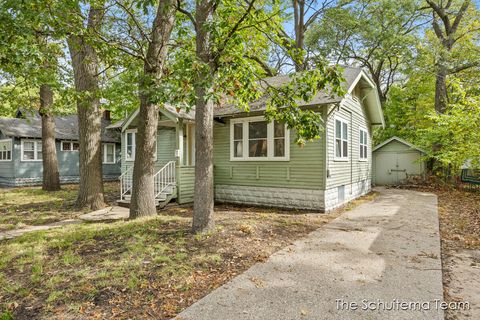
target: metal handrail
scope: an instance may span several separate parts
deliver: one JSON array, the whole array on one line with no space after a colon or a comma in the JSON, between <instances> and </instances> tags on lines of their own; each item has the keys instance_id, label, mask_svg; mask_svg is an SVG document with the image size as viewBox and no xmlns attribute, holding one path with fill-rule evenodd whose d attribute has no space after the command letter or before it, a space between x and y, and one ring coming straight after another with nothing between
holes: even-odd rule
<instances>
[{"instance_id":1,"label":"metal handrail","mask_svg":"<svg viewBox=\"0 0 480 320\"><path fill-rule=\"evenodd\" d=\"M159 195L163 193L169 186L175 185L176 181L175 179L176 163L175 161L169 161L166 165L159 170L154 176L154 189L155 199L157 199Z\"/></svg>"},{"instance_id":2,"label":"metal handrail","mask_svg":"<svg viewBox=\"0 0 480 320\"><path fill-rule=\"evenodd\" d=\"M124 196L132 189L133 185L133 176L132 172L133 170L133 166L131 166L124 173L123 172L119 178L120 182L120 200L124 200Z\"/></svg>"}]
</instances>

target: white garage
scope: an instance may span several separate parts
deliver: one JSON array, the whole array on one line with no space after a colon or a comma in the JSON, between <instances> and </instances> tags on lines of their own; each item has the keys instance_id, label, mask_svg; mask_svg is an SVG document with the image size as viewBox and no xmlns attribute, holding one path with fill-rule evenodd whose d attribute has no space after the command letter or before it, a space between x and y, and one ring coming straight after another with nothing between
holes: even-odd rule
<instances>
[{"instance_id":1,"label":"white garage","mask_svg":"<svg viewBox=\"0 0 480 320\"><path fill-rule=\"evenodd\" d=\"M423 150L400 138L396 137L393 137L376 146L373 150L373 180L375 185L396 185L404 183L410 179L419 177L423 178L425 171L425 165L421 158L425 153Z\"/></svg>"}]
</instances>

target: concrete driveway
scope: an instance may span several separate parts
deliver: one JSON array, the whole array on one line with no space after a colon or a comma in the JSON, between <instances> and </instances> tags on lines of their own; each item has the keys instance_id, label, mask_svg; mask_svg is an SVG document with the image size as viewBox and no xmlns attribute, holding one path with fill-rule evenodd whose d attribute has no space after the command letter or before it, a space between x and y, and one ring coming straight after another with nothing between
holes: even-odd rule
<instances>
[{"instance_id":1,"label":"concrete driveway","mask_svg":"<svg viewBox=\"0 0 480 320\"><path fill-rule=\"evenodd\" d=\"M439 307L443 297L441 262L436 195L405 190L379 189L380 194L373 202L362 204L301 240L271 256L265 263L257 264L225 285L217 289L182 312L176 319L234 320L245 319L279 320L284 319L443 319L443 312Z\"/></svg>"}]
</instances>

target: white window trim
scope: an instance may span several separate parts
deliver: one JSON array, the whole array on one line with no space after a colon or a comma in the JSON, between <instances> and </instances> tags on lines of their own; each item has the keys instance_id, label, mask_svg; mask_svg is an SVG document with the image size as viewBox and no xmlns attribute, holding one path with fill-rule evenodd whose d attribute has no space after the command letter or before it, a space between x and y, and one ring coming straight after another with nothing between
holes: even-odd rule
<instances>
[{"instance_id":1,"label":"white window trim","mask_svg":"<svg viewBox=\"0 0 480 320\"><path fill-rule=\"evenodd\" d=\"M333 123L334 129L334 139L333 141L334 161L344 162L348 162L349 161L349 157L350 149L349 151L350 144L349 140L350 136L349 128L350 126L349 121L339 116L335 116L334 119L334 125ZM345 141L341 136L340 138L341 142L342 141L341 145L341 149L342 157L338 157L336 151L336 142L337 138L336 125L336 121L340 121L342 123L341 130L343 130L343 123L347 124L347 156L343 156L343 141Z\"/></svg>"},{"instance_id":2,"label":"white window trim","mask_svg":"<svg viewBox=\"0 0 480 320\"><path fill-rule=\"evenodd\" d=\"M115 164L116 162L116 144L114 143L104 143L103 146L103 164ZM107 146L109 145L113 145L113 162L111 162L107 161Z\"/></svg>"},{"instance_id":3,"label":"white window trim","mask_svg":"<svg viewBox=\"0 0 480 320\"><path fill-rule=\"evenodd\" d=\"M125 131L125 150L124 148L125 156L125 161L130 162L134 162L135 158L136 148L136 141L137 129L130 129ZM135 135L135 139L133 140L132 138L132 142L134 141L133 145L132 146L132 156L130 159L128 156L127 150L128 146L127 139L127 134L130 133L134 133Z\"/></svg>"},{"instance_id":4,"label":"white window trim","mask_svg":"<svg viewBox=\"0 0 480 320\"><path fill-rule=\"evenodd\" d=\"M79 152L79 149L75 150L73 148L73 143L75 143L79 144L79 142L77 141L63 140L61 141L60 142L60 150L63 152ZM63 149L63 143L69 143L70 147L70 149Z\"/></svg>"},{"instance_id":5,"label":"white window trim","mask_svg":"<svg viewBox=\"0 0 480 320\"><path fill-rule=\"evenodd\" d=\"M41 140L31 139L21 139L21 162L40 162L44 160L40 158L40 159L37 158L38 154L38 144L39 142L41 145L42 141ZM34 142L34 159L24 159L24 143L27 142Z\"/></svg>"},{"instance_id":6,"label":"white window trim","mask_svg":"<svg viewBox=\"0 0 480 320\"><path fill-rule=\"evenodd\" d=\"M13 139L2 139L1 138L0 143L6 142L10 142L10 150L6 150L9 151L10 151L10 159L7 160L3 159L5 160L0 159L0 162L11 162L13 159ZM1 150L0 150L1 153L3 151Z\"/></svg>"},{"instance_id":7,"label":"white window trim","mask_svg":"<svg viewBox=\"0 0 480 320\"><path fill-rule=\"evenodd\" d=\"M253 117L234 119L230 120L230 161L290 161L290 131L285 124L285 157L274 157L274 128L273 121L267 124L267 157L249 157L248 146L248 123L252 122L265 121L265 117L261 116ZM243 132L243 157L234 157L234 124L237 124L242 122L243 126L242 134Z\"/></svg>"},{"instance_id":8,"label":"white window trim","mask_svg":"<svg viewBox=\"0 0 480 320\"><path fill-rule=\"evenodd\" d=\"M369 139L368 132L365 128L361 127L360 129L359 127L359 147L358 149L359 155L358 155L360 163L361 162L367 162L368 160L368 143ZM367 140L365 144L361 144L360 135L361 137L362 132L365 132L365 135ZM361 151L362 146L366 146L366 154L364 158L361 158Z\"/></svg>"},{"instance_id":9,"label":"white window trim","mask_svg":"<svg viewBox=\"0 0 480 320\"><path fill-rule=\"evenodd\" d=\"M136 153L137 135L137 129L127 129L129 130L125 130L125 144L124 153L126 162L134 162L135 160ZM135 143L133 144L132 157L128 159L127 152L127 133L134 133L135 135ZM158 131L155 138L155 146L154 161L157 161L158 145Z\"/></svg>"}]
</instances>

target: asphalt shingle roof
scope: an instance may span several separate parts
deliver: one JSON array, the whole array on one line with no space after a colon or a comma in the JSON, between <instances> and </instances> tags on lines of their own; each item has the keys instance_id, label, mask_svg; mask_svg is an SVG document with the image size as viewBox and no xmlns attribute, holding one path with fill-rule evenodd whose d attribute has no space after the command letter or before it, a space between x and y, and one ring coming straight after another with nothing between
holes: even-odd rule
<instances>
[{"instance_id":1,"label":"asphalt shingle roof","mask_svg":"<svg viewBox=\"0 0 480 320\"><path fill-rule=\"evenodd\" d=\"M303 101L300 102L300 106L308 106L321 105L339 102L341 101L343 97L333 96L321 90L313 99L307 103ZM216 117L226 116L246 112L236 107L233 103L216 107L214 112ZM345 80L345 87L349 88L361 72L363 68L355 67L344 67L343 76ZM279 87L286 84L290 81L290 76L286 75L271 77L261 80L274 87ZM267 97L264 97L250 104L250 112L259 112L265 110Z\"/></svg>"},{"instance_id":2,"label":"asphalt shingle roof","mask_svg":"<svg viewBox=\"0 0 480 320\"><path fill-rule=\"evenodd\" d=\"M42 138L42 132L41 117L37 114L30 114L26 119L18 118L0 118L0 131L6 136L28 138ZM55 138L59 140L79 140L78 129L78 115L66 115L64 116L55 116ZM102 118L102 134L101 138L103 142L120 142L120 137L118 133L112 130L107 130L107 127L111 122Z\"/></svg>"}]
</instances>

